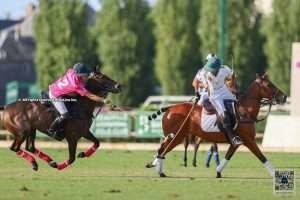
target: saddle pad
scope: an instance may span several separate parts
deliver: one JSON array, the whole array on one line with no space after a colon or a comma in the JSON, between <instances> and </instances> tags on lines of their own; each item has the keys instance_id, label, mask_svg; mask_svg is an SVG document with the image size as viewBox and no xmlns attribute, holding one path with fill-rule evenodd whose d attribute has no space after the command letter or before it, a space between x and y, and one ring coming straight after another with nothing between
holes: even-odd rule
<instances>
[{"instance_id":1,"label":"saddle pad","mask_svg":"<svg viewBox=\"0 0 300 200\"><path fill-rule=\"evenodd\" d=\"M220 129L218 127L216 122L217 118L216 114L209 115L205 114L202 110L201 119L200 125L202 130L206 132L220 132Z\"/></svg>"}]
</instances>

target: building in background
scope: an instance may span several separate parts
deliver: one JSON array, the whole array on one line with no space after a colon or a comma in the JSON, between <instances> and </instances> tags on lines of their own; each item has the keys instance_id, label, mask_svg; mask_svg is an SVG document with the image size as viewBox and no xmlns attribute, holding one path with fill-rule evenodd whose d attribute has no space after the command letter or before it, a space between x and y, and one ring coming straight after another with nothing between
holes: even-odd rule
<instances>
[{"instance_id":1,"label":"building in background","mask_svg":"<svg viewBox=\"0 0 300 200\"><path fill-rule=\"evenodd\" d=\"M26 14L24 18L19 20L1 20L0 23L0 89L0 103L1 105L5 104L6 91L6 87L7 83L14 81L20 82L35 83L36 81L36 74L34 64L34 51L35 47L32 28L33 22L33 18L36 12L35 6L31 3L26 9ZM23 97L27 96L29 92L24 89L20 89L19 94Z\"/></svg>"},{"instance_id":2,"label":"building in background","mask_svg":"<svg viewBox=\"0 0 300 200\"><path fill-rule=\"evenodd\" d=\"M8 19L0 20L0 105L6 104L6 95L7 93L6 88L8 83L13 82L17 82L20 87L18 93L18 97L28 97L30 92L28 87L31 84L36 84L37 77L35 68L34 59L35 45L33 27L33 23L34 17L38 11L33 4L29 4L26 9L26 13L23 19L17 20L12 20ZM96 14L93 8L92 8L87 4L87 20L89 25L95 25Z\"/></svg>"}]
</instances>

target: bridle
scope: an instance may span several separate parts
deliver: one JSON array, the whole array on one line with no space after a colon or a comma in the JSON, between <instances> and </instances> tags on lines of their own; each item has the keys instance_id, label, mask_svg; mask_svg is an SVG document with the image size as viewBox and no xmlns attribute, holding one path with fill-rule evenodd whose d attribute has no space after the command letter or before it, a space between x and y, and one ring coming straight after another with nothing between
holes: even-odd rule
<instances>
[{"instance_id":1,"label":"bridle","mask_svg":"<svg viewBox=\"0 0 300 200\"><path fill-rule=\"evenodd\" d=\"M269 116L272 106L272 105L276 105L277 104L276 99L277 94L281 91L280 90L272 85L273 84L269 82L270 86L271 85L273 91L273 88L276 88L275 92L272 91L272 95L269 95L272 97L268 98L264 98L266 97L261 98L260 96L259 100L260 99L259 105L261 109L264 106L268 106L268 110L266 115L261 119L254 119L253 118L254 122L259 122L263 121ZM260 92L262 89L262 88L261 84L257 81L255 81L258 86L260 91L259 90L259 94Z\"/></svg>"},{"instance_id":2,"label":"bridle","mask_svg":"<svg viewBox=\"0 0 300 200\"><path fill-rule=\"evenodd\" d=\"M260 122L266 120L270 113L272 106L277 104L276 99L276 97L280 91L280 90L272 85L272 83L269 82L269 84L271 84L272 90L272 95L271 93L270 97L250 97L248 96L246 97L248 100L251 99L259 102L259 109L265 106L268 106L268 110L266 115L263 118L259 119L255 118L255 119L251 117L250 119L254 122ZM263 90L262 86L260 82L256 80L255 82L256 86L259 88L259 92L260 94L262 89ZM276 88L276 90L273 89ZM241 96L243 96L242 94ZM245 93L244 94L245 96Z\"/></svg>"}]
</instances>

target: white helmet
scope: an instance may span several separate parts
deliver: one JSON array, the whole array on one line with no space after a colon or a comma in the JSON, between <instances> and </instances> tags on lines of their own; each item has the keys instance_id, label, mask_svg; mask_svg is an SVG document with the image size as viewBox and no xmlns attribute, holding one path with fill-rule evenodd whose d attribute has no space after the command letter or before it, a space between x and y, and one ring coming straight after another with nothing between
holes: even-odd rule
<instances>
[{"instance_id":1,"label":"white helmet","mask_svg":"<svg viewBox=\"0 0 300 200\"><path fill-rule=\"evenodd\" d=\"M207 61L207 60L214 57L215 58L217 58L216 54L213 53L209 53L206 57L206 63Z\"/></svg>"}]
</instances>

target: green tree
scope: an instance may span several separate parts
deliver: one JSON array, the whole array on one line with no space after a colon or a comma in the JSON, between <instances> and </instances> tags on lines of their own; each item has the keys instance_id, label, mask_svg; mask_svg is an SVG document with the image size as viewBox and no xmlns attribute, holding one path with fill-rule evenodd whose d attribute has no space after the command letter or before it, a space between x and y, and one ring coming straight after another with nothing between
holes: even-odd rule
<instances>
[{"instance_id":1,"label":"green tree","mask_svg":"<svg viewBox=\"0 0 300 200\"><path fill-rule=\"evenodd\" d=\"M48 1L44 0L39 3L40 8L37 16L36 16L34 28L36 44L36 53L35 60L37 68L39 83L42 89L47 88L52 81L63 73L66 69L76 62L86 62L90 65L90 61L94 62L95 58L91 43L91 39L89 39L89 32L87 26L86 4L81 0L56 0Z\"/></svg>"},{"instance_id":2,"label":"green tree","mask_svg":"<svg viewBox=\"0 0 300 200\"><path fill-rule=\"evenodd\" d=\"M198 19L198 0L192 0L186 1L180 0L158 0L154 8L153 15L155 23L156 50L155 67L156 73L162 89L162 93L168 95L191 93L193 91L191 84L193 77L199 66L199 39L196 32L196 27Z\"/></svg>"},{"instance_id":3,"label":"green tree","mask_svg":"<svg viewBox=\"0 0 300 200\"><path fill-rule=\"evenodd\" d=\"M265 59L262 45L264 38L260 32L261 14L256 11L254 4L254 0L232 0L227 2L226 8L227 10L227 42L226 44L227 60L223 61L226 65L232 66L232 59L233 57L234 70L238 77L238 80L241 87L243 89L248 85L251 80L253 80L257 71L261 71L265 64ZM218 7L218 3L213 3L209 0L201 0L201 13L198 31L201 41L201 52L205 55L211 52L218 53L218 37L219 39L218 30L219 26Z\"/></svg>"},{"instance_id":4,"label":"green tree","mask_svg":"<svg viewBox=\"0 0 300 200\"><path fill-rule=\"evenodd\" d=\"M98 53L103 64L103 71L114 79L122 83L124 87L121 93L112 97L115 102L124 105L136 106L143 101L153 90L153 72L152 68L153 46L153 37L151 31L151 22L148 16L149 10L149 6L147 0L102 0L101 2L102 8L97 18L97 24L96 28L99 32L97 39L99 45L98 48Z\"/></svg>"},{"instance_id":5,"label":"green tree","mask_svg":"<svg viewBox=\"0 0 300 200\"><path fill-rule=\"evenodd\" d=\"M270 15L266 17L265 21L265 25L264 32L267 38L265 46L265 52L267 56L268 60L268 70L270 77L274 82L277 85L285 92L288 93L290 92L290 79L291 51L292 43L300 40L299 16L300 12L300 2L297 0L292 0L288 3L278 0L274 0L272 5L273 11Z\"/></svg>"}]
</instances>

